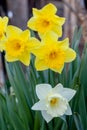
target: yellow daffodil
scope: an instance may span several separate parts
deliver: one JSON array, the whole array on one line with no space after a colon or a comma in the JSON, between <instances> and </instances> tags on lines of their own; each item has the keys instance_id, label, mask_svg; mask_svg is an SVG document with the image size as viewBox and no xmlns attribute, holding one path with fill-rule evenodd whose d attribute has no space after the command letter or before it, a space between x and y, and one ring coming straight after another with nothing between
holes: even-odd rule
<instances>
[{"instance_id":1,"label":"yellow daffodil","mask_svg":"<svg viewBox=\"0 0 87 130\"><path fill-rule=\"evenodd\" d=\"M57 9L53 4L49 3L49 4L45 6L41 9L39 10L35 8L33 8L33 17L30 18L28 22L28 27L32 29L33 30L38 31L41 35L51 30L58 34L59 38L62 34L62 25L64 24L65 20L65 18L60 17L56 15Z\"/></svg>"},{"instance_id":2,"label":"yellow daffodil","mask_svg":"<svg viewBox=\"0 0 87 130\"><path fill-rule=\"evenodd\" d=\"M8 22L8 17L2 17L4 18L0 17L0 51L4 50L3 49L3 45L2 47L3 42L5 39L5 35Z\"/></svg>"},{"instance_id":3,"label":"yellow daffodil","mask_svg":"<svg viewBox=\"0 0 87 130\"><path fill-rule=\"evenodd\" d=\"M75 95L76 91L68 88L63 88L62 84L57 84L53 89L50 84L38 84L40 85L36 85L36 93L39 99L39 101L33 105L32 109L35 110L41 110L42 115L44 119L48 122L51 120L55 117L60 117L64 115L64 114L67 115L72 115L71 109L68 102L71 100L74 95Z\"/></svg>"},{"instance_id":4,"label":"yellow daffodil","mask_svg":"<svg viewBox=\"0 0 87 130\"><path fill-rule=\"evenodd\" d=\"M31 39L29 30L22 31L22 30L14 26L8 26L7 31L7 40L4 44L4 49L6 52L6 53L5 57L8 62L18 61L18 60L22 62L23 64L28 65L29 65L30 61L30 54L31 50L35 48L37 46L38 42L39 41L34 38L32 38Z\"/></svg>"},{"instance_id":5,"label":"yellow daffodil","mask_svg":"<svg viewBox=\"0 0 87 130\"><path fill-rule=\"evenodd\" d=\"M58 37L55 33L51 32L50 32L45 35L44 36L41 42L41 46L37 49L32 52L35 54L36 58L35 62L35 66L38 71L49 69L52 69L53 71L61 73L62 69L63 69L65 61L66 62L70 62L74 60L76 56L76 54L74 50L70 48L69 47L69 42L68 38L67 38L62 41L57 41Z\"/></svg>"}]
</instances>

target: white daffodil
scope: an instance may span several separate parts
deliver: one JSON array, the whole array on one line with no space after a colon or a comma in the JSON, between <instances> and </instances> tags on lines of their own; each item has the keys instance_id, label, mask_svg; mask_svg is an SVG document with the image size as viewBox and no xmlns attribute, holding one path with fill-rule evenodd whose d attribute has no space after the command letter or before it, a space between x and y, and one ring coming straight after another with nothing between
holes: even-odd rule
<instances>
[{"instance_id":1,"label":"white daffodil","mask_svg":"<svg viewBox=\"0 0 87 130\"><path fill-rule=\"evenodd\" d=\"M51 85L47 84L38 84L40 85L36 85L36 93L39 99L39 101L33 105L32 109L35 110L41 110L42 115L44 119L48 122L54 118L55 117L60 117L64 115L64 114L67 115L72 115L71 109L68 102L72 99L76 92L76 91L69 88L63 88L62 84L58 84L53 88L52 89Z\"/></svg>"}]
</instances>

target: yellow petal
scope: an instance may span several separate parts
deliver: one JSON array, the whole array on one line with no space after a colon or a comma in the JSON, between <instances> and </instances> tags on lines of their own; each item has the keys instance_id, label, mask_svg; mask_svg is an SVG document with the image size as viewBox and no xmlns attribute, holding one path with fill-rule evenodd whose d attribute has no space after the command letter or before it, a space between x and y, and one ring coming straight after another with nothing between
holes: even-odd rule
<instances>
[{"instance_id":1,"label":"yellow petal","mask_svg":"<svg viewBox=\"0 0 87 130\"><path fill-rule=\"evenodd\" d=\"M59 26L55 25L55 27L54 25L52 29L58 36L59 37L63 36L62 35L62 26Z\"/></svg>"},{"instance_id":2,"label":"yellow petal","mask_svg":"<svg viewBox=\"0 0 87 130\"><path fill-rule=\"evenodd\" d=\"M37 30L36 27L36 21L37 19L33 17L29 19L27 25L27 26L33 30Z\"/></svg>"},{"instance_id":3,"label":"yellow petal","mask_svg":"<svg viewBox=\"0 0 87 130\"><path fill-rule=\"evenodd\" d=\"M8 37L14 35L14 36L19 34L23 31L21 29L15 26L9 25L7 28L7 32L6 33Z\"/></svg>"},{"instance_id":4,"label":"yellow petal","mask_svg":"<svg viewBox=\"0 0 87 130\"><path fill-rule=\"evenodd\" d=\"M15 57L10 56L7 54L5 54L5 59L9 62L13 62L19 60Z\"/></svg>"},{"instance_id":5,"label":"yellow petal","mask_svg":"<svg viewBox=\"0 0 87 130\"><path fill-rule=\"evenodd\" d=\"M28 46L29 49L27 50L30 50L32 53L32 50L37 49L38 49L38 48L40 45L39 39L38 41L37 39L33 37L29 39Z\"/></svg>"},{"instance_id":6,"label":"yellow petal","mask_svg":"<svg viewBox=\"0 0 87 130\"><path fill-rule=\"evenodd\" d=\"M65 55L66 53L65 62L69 62L73 61L76 57L76 52L72 49L70 48L66 50Z\"/></svg>"},{"instance_id":7,"label":"yellow petal","mask_svg":"<svg viewBox=\"0 0 87 130\"><path fill-rule=\"evenodd\" d=\"M57 7L56 9L55 5L54 5L50 3L48 4L41 9L42 13L47 14L49 13L49 15L55 14L57 11Z\"/></svg>"},{"instance_id":8,"label":"yellow petal","mask_svg":"<svg viewBox=\"0 0 87 130\"><path fill-rule=\"evenodd\" d=\"M35 8L31 9L33 10L33 14L35 17L41 15L40 10L39 10Z\"/></svg>"},{"instance_id":9,"label":"yellow petal","mask_svg":"<svg viewBox=\"0 0 87 130\"><path fill-rule=\"evenodd\" d=\"M69 47L69 39L67 38L63 39L65 40L59 41L58 42L58 46L65 50Z\"/></svg>"},{"instance_id":10,"label":"yellow petal","mask_svg":"<svg viewBox=\"0 0 87 130\"><path fill-rule=\"evenodd\" d=\"M0 43L0 51L2 52L4 49L3 44Z\"/></svg>"},{"instance_id":11,"label":"yellow petal","mask_svg":"<svg viewBox=\"0 0 87 130\"><path fill-rule=\"evenodd\" d=\"M40 59L44 59L45 54L48 50L48 48L42 44L43 45L41 45L37 48L32 50L32 53L37 57Z\"/></svg>"},{"instance_id":12,"label":"yellow petal","mask_svg":"<svg viewBox=\"0 0 87 130\"><path fill-rule=\"evenodd\" d=\"M50 31L48 32L43 35L41 35L42 41L43 42L47 43L48 44L52 43L56 41L57 41L58 37L58 35L52 31Z\"/></svg>"},{"instance_id":13,"label":"yellow petal","mask_svg":"<svg viewBox=\"0 0 87 130\"><path fill-rule=\"evenodd\" d=\"M48 68L45 64L44 60L39 60L41 59L36 58L35 62L35 66L38 71L40 71L48 69Z\"/></svg>"},{"instance_id":14,"label":"yellow petal","mask_svg":"<svg viewBox=\"0 0 87 130\"><path fill-rule=\"evenodd\" d=\"M59 67L61 68L57 67L59 68L51 68L52 70L61 74L62 71L64 67L64 64Z\"/></svg>"},{"instance_id":15,"label":"yellow petal","mask_svg":"<svg viewBox=\"0 0 87 130\"><path fill-rule=\"evenodd\" d=\"M5 42L6 38L4 38L4 39L0 41L0 51L1 51L5 50Z\"/></svg>"},{"instance_id":16,"label":"yellow petal","mask_svg":"<svg viewBox=\"0 0 87 130\"><path fill-rule=\"evenodd\" d=\"M24 38L24 41L27 41L29 39L30 35L30 31L28 29L24 31L20 34L20 35L23 40Z\"/></svg>"},{"instance_id":17,"label":"yellow petal","mask_svg":"<svg viewBox=\"0 0 87 130\"><path fill-rule=\"evenodd\" d=\"M19 59L24 65L29 66L30 62L30 57L29 53L25 53L20 57L19 58Z\"/></svg>"},{"instance_id":18,"label":"yellow petal","mask_svg":"<svg viewBox=\"0 0 87 130\"><path fill-rule=\"evenodd\" d=\"M6 17L3 17L4 23L7 24L8 22L8 17L4 16Z\"/></svg>"},{"instance_id":19,"label":"yellow petal","mask_svg":"<svg viewBox=\"0 0 87 130\"><path fill-rule=\"evenodd\" d=\"M4 16L6 17L3 17L4 27L6 32L6 28L8 23L8 17Z\"/></svg>"},{"instance_id":20,"label":"yellow petal","mask_svg":"<svg viewBox=\"0 0 87 130\"><path fill-rule=\"evenodd\" d=\"M55 15L53 20L55 24L59 24L57 25L62 26L65 22L65 18L61 17Z\"/></svg>"}]
</instances>

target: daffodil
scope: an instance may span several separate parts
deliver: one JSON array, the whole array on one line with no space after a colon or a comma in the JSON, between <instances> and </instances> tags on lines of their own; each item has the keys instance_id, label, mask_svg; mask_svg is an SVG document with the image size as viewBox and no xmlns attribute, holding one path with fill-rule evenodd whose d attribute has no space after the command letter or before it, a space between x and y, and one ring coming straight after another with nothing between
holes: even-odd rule
<instances>
[{"instance_id":1,"label":"daffodil","mask_svg":"<svg viewBox=\"0 0 87 130\"><path fill-rule=\"evenodd\" d=\"M6 34L7 34L7 40L4 44L4 48L5 52L6 52L5 57L8 62L18 61L18 60L22 62L24 64L28 66L30 62L30 54L31 50L35 48L38 44L38 40L34 39L36 38L32 38L31 39L29 30L22 31L22 30L14 26L8 26Z\"/></svg>"},{"instance_id":2,"label":"daffodil","mask_svg":"<svg viewBox=\"0 0 87 130\"><path fill-rule=\"evenodd\" d=\"M55 33L51 32L47 32L49 33L46 33L46 36L45 34L41 41L41 46L37 49L33 51L34 55L36 56L35 65L36 69L39 71L49 69L53 70L53 71L61 73L63 69L64 65L64 63L73 61L76 57L76 54L74 50L69 47L69 39L67 38L62 41L57 41L58 37Z\"/></svg>"},{"instance_id":3,"label":"daffodil","mask_svg":"<svg viewBox=\"0 0 87 130\"><path fill-rule=\"evenodd\" d=\"M5 39L5 35L8 22L8 17L4 16L6 17L1 18L3 17L0 17L0 51L4 50L3 49L3 45L2 47L3 42Z\"/></svg>"},{"instance_id":4,"label":"daffodil","mask_svg":"<svg viewBox=\"0 0 87 130\"><path fill-rule=\"evenodd\" d=\"M65 18L61 17L60 17L56 15L57 9L53 4L50 3L48 4L41 9L39 10L35 8L33 8L33 17L30 18L28 22L28 27L32 29L33 30L37 31L42 35L47 32L51 30L52 31L53 31L58 34L59 38L62 34L62 25L64 24L65 20Z\"/></svg>"},{"instance_id":5,"label":"daffodil","mask_svg":"<svg viewBox=\"0 0 87 130\"><path fill-rule=\"evenodd\" d=\"M55 117L60 117L64 115L72 115L72 112L68 102L72 99L76 92L76 91L69 88L63 88L62 84L58 83L60 84L57 84L53 89L50 84L42 84L36 85L36 93L39 99L39 101L33 105L32 109L35 110L40 110L44 119L48 122L52 120Z\"/></svg>"}]
</instances>

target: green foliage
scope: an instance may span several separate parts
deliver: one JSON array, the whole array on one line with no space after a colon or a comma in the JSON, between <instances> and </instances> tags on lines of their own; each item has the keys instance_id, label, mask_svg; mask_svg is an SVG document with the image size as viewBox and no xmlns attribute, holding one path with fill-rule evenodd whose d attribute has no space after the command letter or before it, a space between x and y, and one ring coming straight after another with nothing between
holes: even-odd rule
<instances>
[{"instance_id":1,"label":"green foliage","mask_svg":"<svg viewBox=\"0 0 87 130\"><path fill-rule=\"evenodd\" d=\"M34 67L34 56L32 56L32 58L30 66L25 68L24 71L20 63L18 62L10 63L6 63L6 68L10 84L10 87L12 87L14 91L14 93L9 92L11 93L10 94L1 92L0 95L0 130L87 130L87 107L86 103L87 99L87 65L86 67L87 61L87 45L84 47L82 57L80 55L79 50L79 46L81 35L81 27L80 30L76 29L74 35L72 42L72 48L77 52L77 56L76 60L69 64L67 68L66 64L61 75L50 70L48 70L41 72L37 72ZM32 105L38 100L35 92L35 88L36 84L43 83L49 83L54 87L58 82L62 83L65 87L74 88L77 92L75 96L71 102L70 103L71 108L73 112L73 116L65 116L63 120L60 118L54 118L51 122L47 124L42 117L41 113L37 111L37 112L31 110Z\"/></svg>"}]
</instances>

